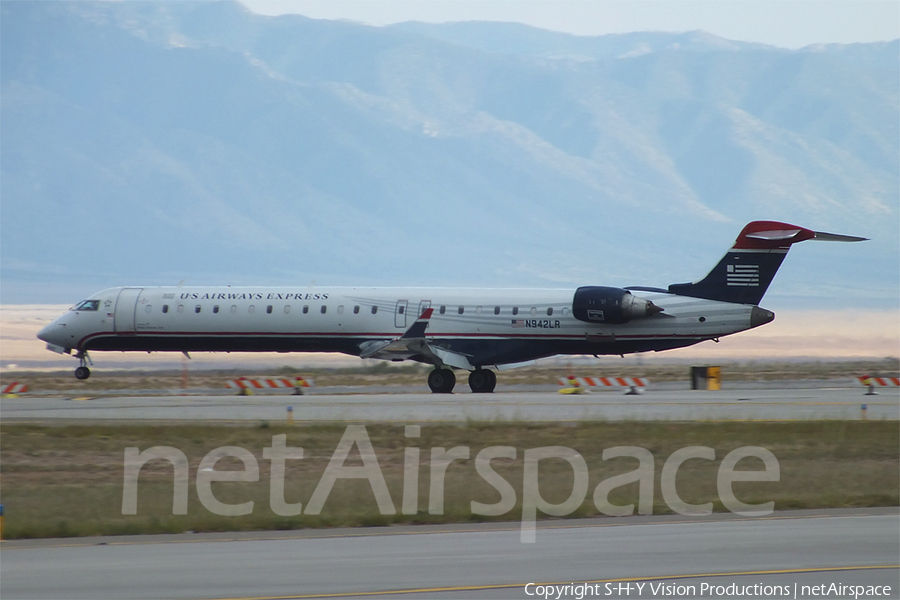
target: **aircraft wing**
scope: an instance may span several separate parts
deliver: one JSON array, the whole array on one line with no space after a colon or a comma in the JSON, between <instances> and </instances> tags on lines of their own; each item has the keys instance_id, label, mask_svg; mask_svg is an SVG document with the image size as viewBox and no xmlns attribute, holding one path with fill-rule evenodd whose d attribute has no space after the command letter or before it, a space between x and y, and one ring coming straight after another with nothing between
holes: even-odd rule
<instances>
[{"instance_id":1,"label":"aircraft wing","mask_svg":"<svg viewBox=\"0 0 900 600\"><path fill-rule=\"evenodd\" d=\"M402 336L393 340L375 340L366 342L361 345L360 358L377 358L391 360L409 359L418 357L440 367L447 366L463 369L470 370L475 368L469 361L466 355L439 347L428 341L425 336L425 332L433 312L433 308L427 308L422 314Z\"/></svg>"}]
</instances>

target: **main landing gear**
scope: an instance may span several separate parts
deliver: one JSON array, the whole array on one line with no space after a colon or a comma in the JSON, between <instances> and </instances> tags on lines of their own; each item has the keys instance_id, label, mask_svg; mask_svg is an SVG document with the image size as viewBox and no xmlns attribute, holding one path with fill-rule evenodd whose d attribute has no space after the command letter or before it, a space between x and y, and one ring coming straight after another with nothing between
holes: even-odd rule
<instances>
[{"instance_id":1,"label":"main landing gear","mask_svg":"<svg viewBox=\"0 0 900 600\"><path fill-rule=\"evenodd\" d=\"M468 383L473 393L493 393L497 380L496 375L493 371L486 369L477 369L469 374Z\"/></svg>"},{"instance_id":2,"label":"main landing gear","mask_svg":"<svg viewBox=\"0 0 900 600\"><path fill-rule=\"evenodd\" d=\"M433 393L451 393L456 383L456 377L452 370L445 368L439 368L432 371L428 377L428 385ZM496 385L496 375L492 370L478 368L469 374L468 383L473 393L489 393L493 392Z\"/></svg>"},{"instance_id":3,"label":"main landing gear","mask_svg":"<svg viewBox=\"0 0 900 600\"><path fill-rule=\"evenodd\" d=\"M452 370L444 368L440 368L430 372L428 376L428 385L433 393L452 393L456 380L455 376Z\"/></svg>"},{"instance_id":4,"label":"main landing gear","mask_svg":"<svg viewBox=\"0 0 900 600\"><path fill-rule=\"evenodd\" d=\"M75 356L80 360L80 365L74 372L76 379L81 380L87 380L90 376L90 369L86 366L88 363L93 364L88 355L87 352L80 352Z\"/></svg>"}]
</instances>

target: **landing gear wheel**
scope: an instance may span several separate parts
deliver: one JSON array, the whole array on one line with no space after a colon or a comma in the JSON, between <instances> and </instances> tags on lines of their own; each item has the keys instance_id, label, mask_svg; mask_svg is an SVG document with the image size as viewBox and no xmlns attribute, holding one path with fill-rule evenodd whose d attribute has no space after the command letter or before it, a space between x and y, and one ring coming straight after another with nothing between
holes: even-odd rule
<instances>
[{"instance_id":1,"label":"landing gear wheel","mask_svg":"<svg viewBox=\"0 0 900 600\"><path fill-rule=\"evenodd\" d=\"M93 365L87 351L79 351L76 356L80 363L80 365L74 372L76 379L81 380L87 380L90 376L90 369L85 365L89 364Z\"/></svg>"},{"instance_id":2,"label":"landing gear wheel","mask_svg":"<svg viewBox=\"0 0 900 600\"><path fill-rule=\"evenodd\" d=\"M492 393L496 385L496 376L494 372L488 369L483 369L479 368L469 374L468 383L473 393Z\"/></svg>"},{"instance_id":3,"label":"landing gear wheel","mask_svg":"<svg viewBox=\"0 0 900 600\"><path fill-rule=\"evenodd\" d=\"M433 393L452 393L456 380L454 373L448 369L435 369L428 375L428 385Z\"/></svg>"}]
</instances>

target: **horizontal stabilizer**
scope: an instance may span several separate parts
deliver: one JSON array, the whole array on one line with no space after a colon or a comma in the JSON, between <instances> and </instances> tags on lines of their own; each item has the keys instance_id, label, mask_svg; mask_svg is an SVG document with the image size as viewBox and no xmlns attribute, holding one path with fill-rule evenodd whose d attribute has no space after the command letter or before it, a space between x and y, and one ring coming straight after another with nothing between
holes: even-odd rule
<instances>
[{"instance_id":1,"label":"horizontal stabilizer","mask_svg":"<svg viewBox=\"0 0 900 600\"><path fill-rule=\"evenodd\" d=\"M822 232L814 232L815 235L814 240L823 241L854 242L863 241L868 241L868 238L838 234L834 234Z\"/></svg>"},{"instance_id":2,"label":"horizontal stabilizer","mask_svg":"<svg viewBox=\"0 0 900 600\"><path fill-rule=\"evenodd\" d=\"M801 229L789 229L785 230L770 230L753 232L744 234L745 238L755 239L769 241L786 241L790 240L792 244L793 242L800 241L797 235L806 230Z\"/></svg>"}]
</instances>

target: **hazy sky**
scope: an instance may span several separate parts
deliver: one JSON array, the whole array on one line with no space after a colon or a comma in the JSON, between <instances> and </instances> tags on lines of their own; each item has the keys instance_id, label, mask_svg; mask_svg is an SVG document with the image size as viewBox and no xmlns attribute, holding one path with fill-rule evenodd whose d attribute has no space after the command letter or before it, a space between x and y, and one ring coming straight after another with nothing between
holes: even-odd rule
<instances>
[{"instance_id":1,"label":"hazy sky","mask_svg":"<svg viewBox=\"0 0 900 600\"><path fill-rule=\"evenodd\" d=\"M318 19L346 19L373 25L381 25L412 20L430 22L464 21L475 20L520 22L537 27L583 35L598 35L639 31L687 31L700 29L728 39L764 43L787 48L797 48L818 43L847 43L892 40L900 37L900 2L895 0L392 0L242 0L244 4L257 13L273 15L291 12Z\"/></svg>"}]
</instances>

